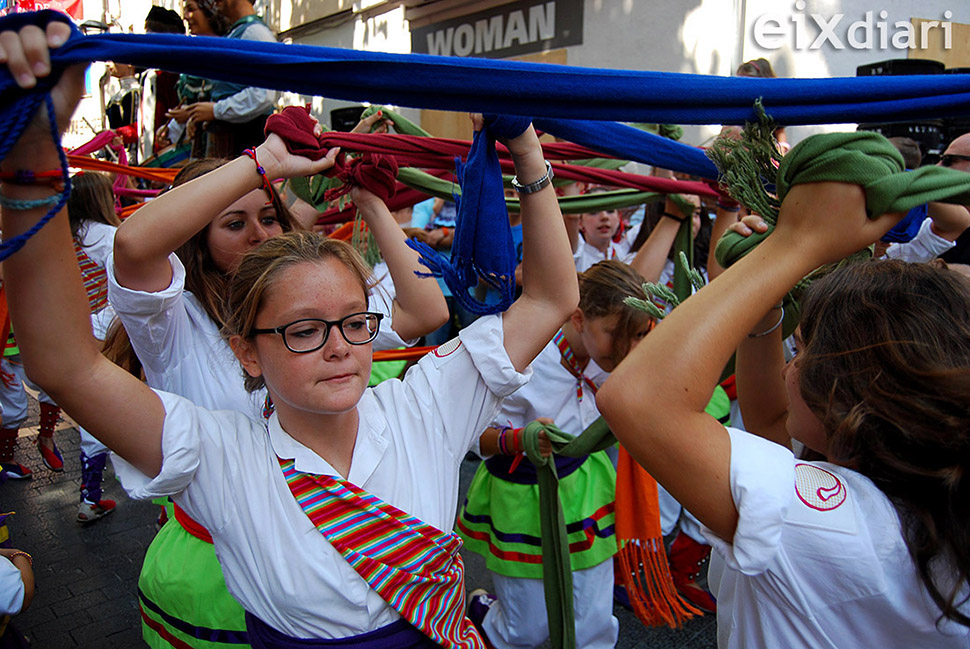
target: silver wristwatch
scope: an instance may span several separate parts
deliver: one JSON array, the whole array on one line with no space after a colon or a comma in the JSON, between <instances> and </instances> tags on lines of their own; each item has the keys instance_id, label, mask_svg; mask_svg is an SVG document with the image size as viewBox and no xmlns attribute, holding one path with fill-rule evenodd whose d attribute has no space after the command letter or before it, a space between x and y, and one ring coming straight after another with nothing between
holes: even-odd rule
<instances>
[{"instance_id":1,"label":"silver wristwatch","mask_svg":"<svg viewBox=\"0 0 970 649\"><path fill-rule=\"evenodd\" d=\"M533 182L526 184L519 183L517 176L512 178L511 183L512 187L520 194L531 194L539 191L551 183L551 181L554 177L554 172L549 161L545 160L546 172L544 176Z\"/></svg>"}]
</instances>

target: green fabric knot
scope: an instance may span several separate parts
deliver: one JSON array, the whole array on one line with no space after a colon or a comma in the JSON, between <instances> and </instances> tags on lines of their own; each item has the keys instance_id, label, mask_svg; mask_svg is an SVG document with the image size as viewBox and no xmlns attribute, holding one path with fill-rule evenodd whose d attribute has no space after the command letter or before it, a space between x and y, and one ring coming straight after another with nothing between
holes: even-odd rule
<instances>
[{"instance_id":1,"label":"green fabric knot","mask_svg":"<svg viewBox=\"0 0 970 649\"><path fill-rule=\"evenodd\" d=\"M779 206L791 188L798 184L835 181L860 185L865 192L867 214L871 219L888 212L905 212L919 205L936 201L960 204L970 204L970 174L947 168L932 166L906 172L902 157L887 139L880 134L862 131L851 133L838 133L814 135L797 144L782 160L775 177L776 201ZM768 232L747 237L728 231L718 243L716 250L717 261L726 268L748 253L773 231L778 215L778 208L773 205L767 211L757 211L769 225ZM732 162L735 158L744 165L745 152L736 150L720 161ZM744 181L764 187L758 180L749 175ZM735 196L735 187L728 183L728 192ZM738 175L731 180L741 180Z\"/></svg>"},{"instance_id":2,"label":"green fabric knot","mask_svg":"<svg viewBox=\"0 0 970 649\"><path fill-rule=\"evenodd\" d=\"M573 605L573 588L566 529L558 492L559 480L554 459L555 454L571 457L580 457L608 448L616 441L604 419L600 417L578 436L565 433L555 426L532 421L523 429L523 443L527 457L536 465L537 471L540 506L541 540L544 591L546 602L551 645L563 649L573 649L575 645L575 621ZM539 432L544 430L552 445L554 454L549 457L543 457L539 450Z\"/></svg>"}]
</instances>

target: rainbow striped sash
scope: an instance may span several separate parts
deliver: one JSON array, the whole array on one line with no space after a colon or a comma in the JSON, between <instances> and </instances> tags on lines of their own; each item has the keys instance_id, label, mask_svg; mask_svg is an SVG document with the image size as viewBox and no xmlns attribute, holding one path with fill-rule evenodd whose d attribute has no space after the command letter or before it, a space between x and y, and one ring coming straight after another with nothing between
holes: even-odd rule
<instances>
[{"instance_id":1,"label":"rainbow striped sash","mask_svg":"<svg viewBox=\"0 0 970 649\"><path fill-rule=\"evenodd\" d=\"M91 313L96 313L107 307L107 278L105 269L90 258L79 244L75 241L75 251L82 278L88 298Z\"/></svg>"},{"instance_id":2,"label":"rainbow striped sash","mask_svg":"<svg viewBox=\"0 0 970 649\"><path fill-rule=\"evenodd\" d=\"M381 597L415 627L439 645L450 648L484 649L485 645L464 612L465 604L462 560L458 552L462 544L458 535L443 532L345 481L331 476L306 474L295 469L293 460L277 458L291 492L315 527Z\"/></svg>"}]
</instances>

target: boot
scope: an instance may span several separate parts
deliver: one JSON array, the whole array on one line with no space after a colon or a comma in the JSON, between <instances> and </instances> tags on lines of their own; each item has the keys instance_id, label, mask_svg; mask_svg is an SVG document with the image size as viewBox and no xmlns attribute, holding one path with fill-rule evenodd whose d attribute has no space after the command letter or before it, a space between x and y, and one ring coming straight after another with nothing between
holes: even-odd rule
<instances>
[{"instance_id":1,"label":"boot","mask_svg":"<svg viewBox=\"0 0 970 649\"><path fill-rule=\"evenodd\" d=\"M24 479L28 479L32 477L32 473L30 469L14 461L14 451L15 451L19 428L0 428L0 469L5 473L7 478L15 480Z\"/></svg>"},{"instance_id":2,"label":"boot","mask_svg":"<svg viewBox=\"0 0 970 649\"><path fill-rule=\"evenodd\" d=\"M40 417L39 434L37 442L37 446L43 462L48 469L57 472L63 471L63 459L53 439L54 429L59 419L61 410L58 406L42 402L40 402Z\"/></svg>"},{"instance_id":3,"label":"boot","mask_svg":"<svg viewBox=\"0 0 970 649\"><path fill-rule=\"evenodd\" d=\"M668 550L668 561L673 582L678 591L685 599L705 612L716 613L716 600L709 591L696 583L710 555L711 546L699 543L684 533L680 531Z\"/></svg>"},{"instance_id":4,"label":"boot","mask_svg":"<svg viewBox=\"0 0 970 649\"><path fill-rule=\"evenodd\" d=\"M108 455L107 451L88 458L82 451L80 455L82 468L81 497L77 515L77 521L83 524L90 523L103 517L113 512L117 504L112 500L102 498L102 488L103 472Z\"/></svg>"}]
</instances>

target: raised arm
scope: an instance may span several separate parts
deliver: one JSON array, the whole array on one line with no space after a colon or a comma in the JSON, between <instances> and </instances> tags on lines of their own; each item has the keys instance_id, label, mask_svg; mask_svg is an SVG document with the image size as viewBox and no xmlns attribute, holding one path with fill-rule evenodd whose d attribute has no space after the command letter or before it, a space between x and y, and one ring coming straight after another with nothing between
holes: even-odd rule
<instances>
[{"instance_id":1,"label":"raised arm","mask_svg":"<svg viewBox=\"0 0 970 649\"><path fill-rule=\"evenodd\" d=\"M668 197L665 203L663 215L656 224L630 264L648 282L658 282L661 276L669 254L674 243L682 221L693 217L690 215L684 215L678 206Z\"/></svg>"},{"instance_id":2,"label":"raised arm","mask_svg":"<svg viewBox=\"0 0 970 649\"><path fill-rule=\"evenodd\" d=\"M563 217L571 250L575 253L578 249L580 244L580 221L581 215L577 213L563 214ZM577 182L573 182L561 187L560 191L562 196L578 196L585 190L585 183Z\"/></svg>"},{"instance_id":3,"label":"raised arm","mask_svg":"<svg viewBox=\"0 0 970 649\"><path fill-rule=\"evenodd\" d=\"M88 304L76 260L66 210L62 210L23 247L4 262L7 293L11 316L27 374L77 421L112 449L148 475L157 475L161 465L161 436L164 412L160 399L142 383L104 358L91 332ZM5 60L21 87L34 86L33 69L45 77L49 72L47 44L55 45L65 40L70 32L63 23L53 22L46 33L34 26L24 28L20 33L6 32L0 35L1 60ZM51 138L45 111L41 112L0 165L4 173L19 170L43 171L59 168L59 156ZM52 92L61 130L66 126L84 88L84 68L77 66L68 69ZM9 238L27 231L44 215L46 208L27 210L2 209L4 237ZM51 196L52 187L3 184L3 192L7 199L32 200Z\"/></svg>"},{"instance_id":4,"label":"raised arm","mask_svg":"<svg viewBox=\"0 0 970 649\"><path fill-rule=\"evenodd\" d=\"M887 214L872 220L866 218L863 192L859 187L837 183L795 185L783 203L777 228L762 244L673 311L613 372L597 395L597 406L624 447L686 508L723 539L732 539L737 523L737 511L730 490L730 441L726 430L703 410L730 354L765 315L800 278L823 263L838 260L878 239L900 216ZM664 404L661 415L656 410L657 403Z\"/></svg>"},{"instance_id":5,"label":"raised arm","mask_svg":"<svg viewBox=\"0 0 970 649\"><path fill-rule=\"evenodd\" d=\"M783 375L785 361L783 349L782 326L784 312L780 304L772 307L748 335L741 342L737 349L735 365L738 400L746 430L791 449L791 439L787 431L788 404ZM754 232L762 233L767 230L767 225L759 215L749 215L729 226L730 230L747 237Z\"/></svg>"},{"instance_id":6,"label":"raised arm","mask_svg":"<svg viewBox=\"0 0 970 649\"><path fill-rule=\"evenodd\" d=\"M371 192L359 187L352 190L351 195L354 202L375 239L383 255L394 283L396 295L393 304L393 330L404 340L410 340L427 334L439 328L449 317L448 307L440 287L434 278L417 276L414 271L422 271L418 253L406 245L406 236L382 200Z\"/></svg>"},{"instance_id":7,"label":"raised arm","mask_svg":"<svg viewBox=\"0 0 970 649\"><path fill-rule=\"evenodd\" d=\"M578 282L571 249L552 183L537 192L520 195L523 234L522 295L504 314L504 339L506 351L516 369L522 371L529 365L574 310L579 302ZM531 125L524 133L506 143L514 163L516 175L523 184L534 182L546 174L545 163L537 135Z\"/></svg>"},{"instance_id":8,"label":"raised arm","mask_svg":"<svg viewBox=\"0 0 970 649\"><path fill-rule=\"evenodd\" d=\"M252 158L242 156L151 201L126 220L118 230L115 240L114 263L117 282L127 288L151 292L163 290L171 283L172 273L168 258L171 253L210 223L231 204L248 193L261 187L263 181ZM314 174L332 166L336 153L336 148L325 157L315 162L302 157L289 155L282 140L274 134L256 149L257 159L270 179Z\"/></svg>"},{"instance_id":9,"label":"raised arm","mask_svg":"<svg viewBox=\"0 0 970 649\"><path fill-rule=\"evenodd\" d=\"M935 234L950 241L955 241L970 225L970 210L966 206L934 202L930 202L928 206L928 215L932 222L930 227Z\"/></svg>"}]
</instances>

